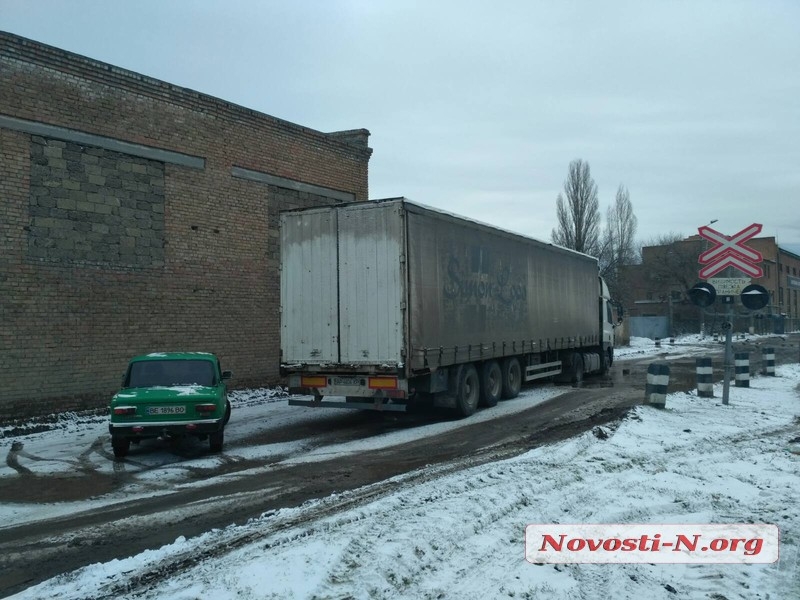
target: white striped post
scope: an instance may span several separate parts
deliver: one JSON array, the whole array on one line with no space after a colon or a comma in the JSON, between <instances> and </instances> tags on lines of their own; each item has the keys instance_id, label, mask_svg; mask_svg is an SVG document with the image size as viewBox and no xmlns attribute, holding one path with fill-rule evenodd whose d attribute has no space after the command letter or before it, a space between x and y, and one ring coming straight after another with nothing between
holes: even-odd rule
<instances>
[{"instance_id":1,"label":"white striped post","mask_svg":"<svg viewBox=\"0 0 800 600\"><path fill-rule=\"evenodd\" d=\"M713 373L712 358L696 358L696 365L697 391L699 397L709 398L713 398Z\"/></svg>"},{"instance_id":2,"label":"white striped post","mask_svg":"<svg viewBox=\"0 0 800 600\"><path fill-rule=\"evenodd\" d=\"M655 347L660 348L661 346L661 342L660 338L656 337L655 340Z\"/></svg>"},{"instance_id":3,"label":"white striped post","mask_svg":"<svg viewBox=\"0 0 800 600\"><path fill-rule=\"evenodd\" d=\"M714 334L713 332L713 341L715 342L719 341L719 334L715 332Z\"/></svg>"},{"instance_id":4,"label":"white striped post","mask_svg":"<svg viewBox=\"0 0 800 600\"><path fill-rule=\"evenodd\" d=\"M673 336L671 336L669 340L670 345L673 346L675 345L675 337Z\"/></svg>"},{"instance_id":5,"label":"white striped post","mask_svg":"<svg viewBox=\"0 0 800 600\"><path fill-rule=\"evenodd\" d=\"M664 363L652 363L648 366L647 381L645 389L645 402L658 408L665 408L670 369L668 365Z\"/></svg>"},{"instance_id":6,"label":"white striped post","mask_svg":"<svg viewBox=\"0 0 800 600\"><path fill-rule=\"evenodd\" d=\"M750 380L749 365L749 353L745 352L740 353L735 353L734 359L735 373L735 387L749 387Z\"/></svg>"},{"instance_id":7,"label":"white striped post","mask_svg":"<svg viewBox=\"0 0 800 600\"><path fill-rule=\"evenodd\" d=\"M762 355L763 373L768 376L775 376L775 352L774 348L770 347L762 348Z\"/></svg>"}]
</instances>

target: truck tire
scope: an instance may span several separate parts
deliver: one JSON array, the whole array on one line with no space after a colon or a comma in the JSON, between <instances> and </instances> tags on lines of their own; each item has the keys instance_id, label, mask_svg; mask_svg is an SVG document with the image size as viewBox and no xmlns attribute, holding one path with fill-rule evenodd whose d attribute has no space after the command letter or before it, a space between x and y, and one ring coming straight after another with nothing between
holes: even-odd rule
<instances>
[{"instance_id":1,"label":"truck tire","mask_svg":"<svg viewBox=\"0 0 800 600\"><path fill-rule=\"evenodd\" d=\"M483 363L480 373L481 393L480 405L488 407L493 407L497 405L502 393L502 384L503 380L500 366L496 360L490 360Z\"/></svg>"},{"instance_id":2,"label":"truck tire","mask_svg":"<svg viewBox=\"0 0 800 600\"><path fill-rule=\"evenodd\" d=\"M502 376L502 398L507 399L511 399L517 397L520 391L522 383L522 374L519 360L515 357L511 357L503 360L501 368Z\"/></svg>"},{"instance_id":3,"label":"truck tire","mask_svg":"<svg viewBox=\"0 0 800 600\"><path fill-rule=\"evenodd\" d=\"M480 396L480 383L477 370L472 363L457 366L455 380L455 390L456 412L461 417L468 417L476 412Z\"/></svg>"},{"instance_id":4,"label":"truck tire","mask_svg":"<svg viewBox=\"0 0 800 600\"><path fill-rule=\"evenodd\" d=\"M119 436L112 435L112 448L115 458L124 458L128 454L130 446L130 438Z\"/></svg>"},{"instance_id":5,"label":"truck tire","mask_svg":"<svg viewBox=\"0 0 800 600\"><path fill-rule=\"evenodd\" d=\"M209 434L209 445L211 453L219 453L222 451L224 440L224 430L219 430L219 431Z\"/></svg>"},{"instance_id":6,"label":"truck tire","mask_svg":"<svg viewBox=\"0 0 800 600\"><path fill-rule=\"evenodd\" d=\"M601 356L601 375L606 375L609 371L613 362L613 350L611 349L604 351L601 350L600 358Z\"/></svg>"},{"instance_id":7,"label":"truck tire","mask_svg":"<svg viewBox=\"0 0 800 600\"><path fill-rule=\"evenodd\" d=\"M571 382L574 386L578 386L582 385L584 376L584 364L582 355L578 352L575 352L570 355L570 364Z\"/></svg>"}]
</instances>

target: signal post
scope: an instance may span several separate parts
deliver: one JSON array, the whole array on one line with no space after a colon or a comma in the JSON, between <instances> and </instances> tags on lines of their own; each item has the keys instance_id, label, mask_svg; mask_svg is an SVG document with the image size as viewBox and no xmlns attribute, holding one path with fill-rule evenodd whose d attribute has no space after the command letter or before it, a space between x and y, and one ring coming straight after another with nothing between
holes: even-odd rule
<instances>
[{"instance_id":1,"label":"signal post","mask_svg":"<svg viewBox=\"0 0 800 600\"><path fill-rule=\"evenodd\" d=\"M751 311L763 309L769 301L769 294L763 286L750 283L750 278L758 278L763 276L763 271L759 264L764 258L759 252L747 246L745 242L759 233L763 225L754 223L734 235L728 236L704 225L698 229L699 235L715 245L699 255L698 262L703 266L699 271L700 282L691 288L688 293L690 300L696 305L704 309L710 307L719 299L720 303L727 305L727 320L721 325L725 333L725 348L723 394L723 404L728 406L730 382L734 366L732 344L732 328L733 308L736 296L739 296L743 306ZM749 278L713 278L726 269L736 269Z\"/></svg>"}]
</instances>

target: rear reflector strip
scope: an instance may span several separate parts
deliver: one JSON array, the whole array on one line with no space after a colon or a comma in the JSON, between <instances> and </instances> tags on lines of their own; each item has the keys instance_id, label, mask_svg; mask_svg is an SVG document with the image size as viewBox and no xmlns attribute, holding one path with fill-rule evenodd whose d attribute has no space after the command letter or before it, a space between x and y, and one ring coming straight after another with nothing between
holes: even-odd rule
<instances>
[{"instance_id":1,"label":"rear reflector strip","mask_svg":"<svg viewBox=\"0 0 800 600\"><path fill-rule=\"evenodd\" d=\"M397 389L398 381L396 377L369 377L369 389Z\"/></svg>"}]
</instances>

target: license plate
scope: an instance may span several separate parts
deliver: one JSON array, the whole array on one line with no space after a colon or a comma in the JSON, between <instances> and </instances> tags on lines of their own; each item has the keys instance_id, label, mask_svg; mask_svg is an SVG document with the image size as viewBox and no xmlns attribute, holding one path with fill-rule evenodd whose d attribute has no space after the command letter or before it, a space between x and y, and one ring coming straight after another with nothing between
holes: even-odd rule
<instances>
[{"instance_id":1,"label":"license plate","mask_svg":"<svg viewBox=\"0 0 800 600\"><path fill-rule=\"evenodd\" d=\"M148 415L169 415L186 414L186 406L152 406L148 408Z\"/></svg>"},{"instance_id":2,"label":"license plate","mask_svg":"<svg viewBox=\"0 0 800 600\"><path fill-rule=\"evenodd\" d=\"M332 377L333 385L348 386L357 386L361 385L361 378L357 377Z\"/></svg>"}]
</instances>

